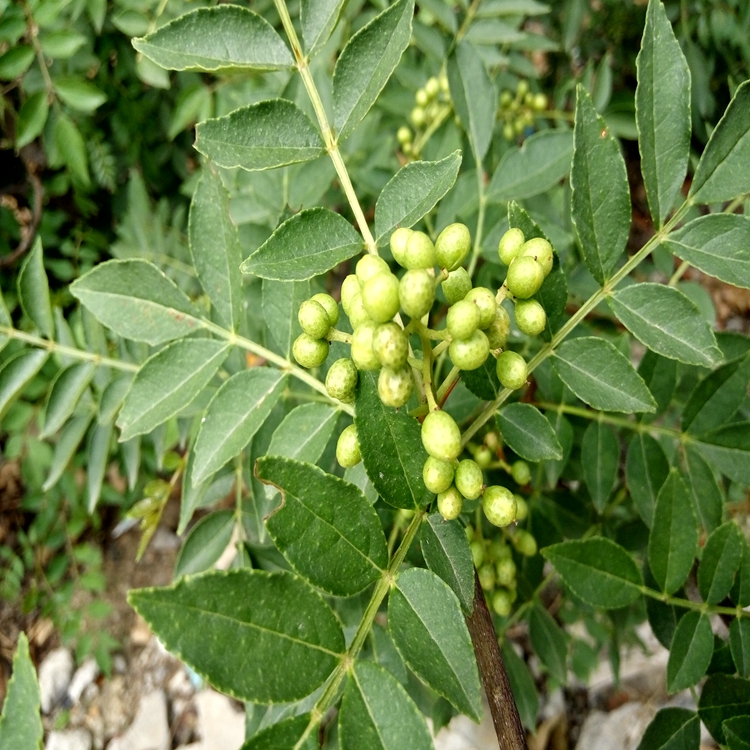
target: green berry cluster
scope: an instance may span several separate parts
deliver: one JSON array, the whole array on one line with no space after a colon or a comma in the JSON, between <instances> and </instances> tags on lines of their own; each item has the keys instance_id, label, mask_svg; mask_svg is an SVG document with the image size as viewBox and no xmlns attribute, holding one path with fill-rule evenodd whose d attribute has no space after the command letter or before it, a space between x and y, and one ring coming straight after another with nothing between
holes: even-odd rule
<instances>
[{"instance_id":1,"label":"green berry cluster","mask_svg":"<svg viewBox=\"0 0 750 750\"><path fill-rule=\"evenodd\" d=\"M499 100L499 119L503 120L503 134L506 140L511 141L522 134L527 127L533 127L539 114L546 111L548 107L548 97L542 93L534 93L529 90L528 82L522 78L518 84L515 92L506 89L502 91Z\"/></svg>"},{"instance_id":2,"label":"green berry cluster","mask_svg":"<svg viewBox=\"0 0 750 750\"><path fill-rule=\"evenodd\" d=\"M397 132L397 138L403 155L408 158L419 158L421 149L424 133L444 118L452 109L447 76L441 73L441 77L430 77L424 87L419 89L415 95L415 105L410 114L409 120L415 130L406 125L400 127Z\"/></svg>"}]
</instances>

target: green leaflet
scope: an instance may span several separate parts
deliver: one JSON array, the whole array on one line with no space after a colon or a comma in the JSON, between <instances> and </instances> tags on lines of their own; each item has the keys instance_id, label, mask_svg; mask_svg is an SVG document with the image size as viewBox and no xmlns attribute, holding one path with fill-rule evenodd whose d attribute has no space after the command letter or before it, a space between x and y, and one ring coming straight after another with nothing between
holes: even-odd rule
<instances>
[{"instance_id":1,"label":"green leaflet","mask_svg":"<svg viewBox=\"0 0 750 750\"><path fill-rule=\"evenodd\" d=\"M649 725L639 745L637 750L677 750L698 747L700 740L700 721L697 713L683 708L671 707L660 709Z\"/></svg>"},{"instance_id":2,"label":"green leaflet","mask_svg":"<svg viewBox=\"0 0 750 750\"><path fill-rule=\"evenodd\" d=\"M2 417L6 410L25 386L42 367L48 356L46 351L38 349L29 349L20 351L5 361L0 367L0 417Z\"/></svg>"},{"instance_id":3,"label":"green leaflet","mask_svg":"<svg viewBox=\"0 0 750 750\"><path fill-rule=\"evenodd\" d=\"M497 416L497 422L504 440L515 453L529 461L536 461L562 458L562 448L550 424L537 408L529 404L515 403L503 407Z\"/></svg>"},{"instance_id":4,"label":"green leaflet","mask_svg":"<svg viewBox=\"0 0 750 750\"><path fill-rule=\"evenodd\" d=\"M88 445L88 455L86 480L87 490L87 511L92 514L98 502L109 461L110 446L114 428L113 421L103 423L98 423L93 426L89 434Z\"/></svg>"},{"instance_id":5,"label":"green leaflet","mask_svg":"<svg viewBox=\"0 0 750 750\"><path fill-rule=\"evenodd\" d=\"M686 475L697 515L706 532L710 533L721 524L724 513L724 494L716 479L713 471L700 452L694 444L686 443L684 447L684 459Z\"/></svg>"},{"instance_id":6,"label":"green leaflet","mask_svg":"<svg viewBox=\"0 0 750 750\"><path fill-rule=\"evenodd\" d=\"M331 405L322 403L308 403L296 407L289 412L274 433L266 454L273 456L282 456L314 464L320 459L335 429L341 412Z\"/></svg>"},{"instance_id":7,"label":"green leaflet","mask_svg":"<svg viewBox=\"0 0 750 750\"><path fill-rule=\"evenodd\" d=\"M37 236L32 249L24 261L17 280L19 300L24 312L32 321L44 337L50 339L54 338L54 326L47 275L43 263L43 254L41 237Z\"/></svg>"},{"instance_id":8,"label":"green leaflet","mask_svg":"<svg viewBox=\"0 0 750 750\"><path fill-rule=\"evenodd\" d=\"M225 572L213 571L181 579L170 587L137 589L129 592L128 602L141 614L164 645L218 689L241 700L265 703L297 700L307 695L323 683L339 662L344 650L344 639L338 619L319 594L301 580L288 572L270 573L243 568Z\"/></svg>"},{"instance_id":9,"label":"green leaflet","mask_svg":"<svg viewBox=\"0 0 750 750\"><path fill-rule=\"evenodd\" d=\"M325 153L324 144L317 130L306 114L293 103L283 99L273 99L242 107L222 117L203 121L197 125L195 148L220 166L229 168L238 167L248 170L263 170L311 160Z\"/></svg>"},{"instance_id":10,"label":"green leaflet","mask_svg":"<svg viewBox=\"0 0 750 750\"><path fill-rule=\"evenodd\" d=\"M201 8L185 14L144 37L131 40L135 49L163 68L174 70L189 70L219 72L229 72L245 70L269 70L292 67L294 60L284 42L267 21L249 9L227 4L211 8Z\"/></svg>"},{"instance_id":11,"label":"green leaflet","mask_svg":"<svg viewBox=\"0 0 750 750\"><path fill-rule=\"evenodd\" d=\"M512 645L507 639L503 639L501 645L501 651L514 699L524 726L532 731L537 725L537 716L539 709L539 698L534 680L526 664L516 653Z\"/></svg>"},{"instance_id":12,"label":"green leaflet","mask_svg":"<svg viewBox=\"0 0 750 750\"><path fill-rule=\"evenodd\" d=\"M225 550L230 542L235 523L233 510L221 510L209 514L200 519L191 529L181 547L175 564L174 581L183 576L202 572L212 567Z\"/></svg>"},{"instance_id":13,"label":"green leaflet","mask_svg":"<svg viewBox=\"0 0 750 750\"><path fill-rule=\"evenodd\" d=\"M47 121L49 110L48 95L46 91L39 91L26 98L19 112L16 128L16 148L20 149L31 142L41 134Z\"/></svg>"},{"instance_id":14,"label":"green leaflet","mask_svg":"<svg viewBox=\"0 0 750 750\"><path fill-rule=\"evenodd\" d=\"M95 373L96 367L93 362L77 362L60 371L55 378L49 392L45 406L45 412L44 427L40 434L42 438L48 437L57 432L72 414Z\"/></svg>"},{"instance_id":15,"label":"green leaflet","mask_svg":"<svg viewBox=\"0 0 750 750\"><path fill-rule=\"evenodd\" d=\"M713 737L722 745L726 742L722 724L729 719L739 716L746 716L750 702L750 680L718 674L710 675L703 687L698 706L698 712L701 719Z\"/></svg>"},{"instance_id":16,"label":"green leaflet","mask_svg":"<svg viewBox=\"0 0 750 750\"><path fill-rule=\"evenodd\" d=\"M631 498L639 514L646 525L650 527L652 523L653 511L659 491L669 474L669 463L662 447L654 438L645 433L636 433L629 444L626 461L626 479Z\"/></svg>"},{"instance_id":17,"label":"green leaflet","mask_svg":"<svg viewBox=\"0 0 750 750\"><path fill-rule=\"evenodd\" d=\"M677 361L663 357L648 349L644 355L637 369L638 374L643 379L657 404L655 415L663 413L671 402L677 380Z\"/></svg>"},{"instance_id":18,"label":"green leaflet","mask_svg":"<svg viewBox=\"0 0 750 750\"><path fill-rule=\"evenodd\" d=\"M691 611L681 617L678 623L672 639L667 667L667 686L670 693L674 693L693 686L703 677L707 670L713 653L714 643L713 635L708 614Z\"/></svg>"},{"instance_id":19,"label":"green leaflet","mask_svg":"<svg viewBox=\"0 0 750 750\"><path fill-rule=\"evenodd\" d=\"M41 705L41 697L36 675L29 653L27 634L20 632L13 662L13 672L7 687L0 723L0 747L16 750L40 750L42 744L43 730L40 711Z\"/></svg>"},{"instance_id":20,"label":"green leaflet","mask_svg":"<svg viewBox=\"0 0 750 750\"><path fill-rule=\"evenodd\" d=\"M615 434L606 424L594 421L589 425L584 433L581 450L581 457L584 479L597 512L602 513L607 502L616 484L619 465L620 449L619 443Z\"/></svg>"},{"instance_id":21,"label":"green leaflet","mask_svg":"<svg viewBox=\"0 0 750 750\"><path fill-rule=\"evenodd\" d=\"M728 424L703 434L695 440L694 444L707 461L731 479L745 485L750 485L750 421L745 421Z\"/></svg>"},{"instance_id":22,"label":"green leaflet","mask_svg":"<svg viewBox=\"0 0 750 750\"><path fill-rule=\"evenodd\" d=\"M82 442L93 416L90 412L71 418L62 429L56 444L49 472L42 487L42 491L47 491L56 484L77 451Z\"/></svg>"},{"instance_id":23,"label":"green leaflet","mask_svg":"<svg viewBox=\"0 0 750 750\"><path fill-rule=\"evenodd\" d=\"M736 523L730 521L716 528L709 536L704 547L697 575L698 586L702 597L708 604L718 604L730 593L734 579L735 573L740 565L742 554L742 538L740 530Z\"/></svg>"},{"instance_id":24,"label":"green leaflet","mask_svg":"<svg viewBox=\"0 0 750 750\"><path fill-rule=\"evenodd\" d=\"M529 634L534 651L538 656L552 677L558 682L563 684L567 683L567 640L563 631L546 609L539 605L534 605L529 616Z\"/></svg>"},{"instance_id":25,"label":"green leaflet","mask_svg":"<svg viewBox=\"0 0 750 750\"><path fill-rule=\"evenodd\" d=\"M305 714L287 718L266 728L254 735L242 745L241 750L288 750L293 747L297 747L296 744L305 732L311 720L311 714ZM312 731L301 746L299 746L299 750L318 750L317 732Z\"/></svg>"},{"instance_id":26,"label":"green leaflet","mask_svg":"<svg viewBox=\"0 0 750 750\"><path fill-rule=\"evenodd\" d=\"M304 48L310 58L326 42L335 27L345 0L300 0L300 16Z\"/></svg>"},{"instance_id":27,"label":"green leaflet","mask_svg":"<svg viewBox=\"0 0 750 750\"><path fill-rule=\"evenodd\" d=\"M274 456L266 456L257 460L255 472L260 480L277 488L282 494L282 504L266 519L266 526L276 545L295 570L320 589L337 596L350 596L360 591L381 576L388 563L387 545L377 513L357 487L334 476L311 464Z\"/></svg>"},{"instance_id":28,"label":"green leaflet","mask_svg":"<svg viewBox=\"0 0 750 750\"><path fill-rule=\"evenodd\" d=\"M745 678L750 677L750 622L745 618L735 618L732 622L730 628L730 643L732 658L739 674Z\"/></svg>"},{"instance_id":29,"label":"green leaflet","mask_svg":"<svg viewBox=\"0 0 750 750\"><path fill-rule=\"evenodd\" d=\"M746 738L750 737L750 714L743 716L738 716L727 720L722 724L729 750L750 750L750 741Z\"/></svg>"}]
</instances>

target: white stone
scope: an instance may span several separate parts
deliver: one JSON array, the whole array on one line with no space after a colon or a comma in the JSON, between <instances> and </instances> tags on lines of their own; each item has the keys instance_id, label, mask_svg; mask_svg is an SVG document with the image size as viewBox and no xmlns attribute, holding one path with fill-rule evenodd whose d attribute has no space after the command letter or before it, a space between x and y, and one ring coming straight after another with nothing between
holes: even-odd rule
<instances>
[{"instance_id":1,"label":"white stone","mask_svg":"<svg viewBox=\"0 0 750 750\"><path fill-rule=\"evenodd\" d=\"M92 739L90 734L86 731L82 729L73 729L75 730L57 731L50 732L45 746L45 750L91 750L92 744Z\"/></svg>"},{"instance_id":2,"label":"white stone","mask_svg":"<svg viewBox=\"0 0 750 750\"><path fill-rule=\"evenodd\" d=\"M245 741L245 717L243 713L235 709L229 698L211 689L206 689L199 692L195 698L198 715L198 723L197 730L201 740L199 744L200 750L238 750Z\"/></svg>"},{"instance_id":3,"label":"white stone","mask_svg":"<svg viewBox=\"0 0 750 750\"><path fill-rule=\"evenodd\" d=\"M49 713L64 696L70 683L73 671L74 664L72 655L67 649L61 648L51 651L40 665L38 674L41 697L41 706L43 714Z\"/></svg>"},{"instance_id":4,"label":"white stone","mask_svg":"<svg viewBox=\"0 0 750 750\"><path fill-rule=\"evenodd\" d=\"M94 658L89 658L77 669L68 687L67 693L68 697L72 704L77 703L86 689L97 677L99 673L99 668Z\"/></svg>"},{"instance_id":5,"label":"white stone","mask_svg":"<svg viewBox=\"0 0 750 750\"><path fill-rule=\"evenodd\" d=\"M586 719L582 728L576 750L636 750L648 725L657 711L655 706L633 702L628 703L609 713L598 711L592 711Z\"/></svg>"},{"instance_id":6,"label":"white stone","mask_svg":"<svg viewBox=\"0 0 750 750\"><path fill-rule=\"evenodd\" d=\"M166 696L162 690L155 690L143 696L132 724L122 736L114 738L108 745L108 750L169 750L171 742L167 714L167 707Z\"/></svg>"}]
</instances>

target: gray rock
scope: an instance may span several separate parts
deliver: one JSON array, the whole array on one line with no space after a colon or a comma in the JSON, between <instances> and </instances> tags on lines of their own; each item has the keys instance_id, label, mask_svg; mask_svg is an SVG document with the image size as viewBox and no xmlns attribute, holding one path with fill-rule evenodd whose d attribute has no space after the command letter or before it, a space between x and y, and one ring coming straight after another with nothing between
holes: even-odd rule
<instances>
[{"instance_id":1,"label":"gray rock","mask_svg":"<svg viewBox=\"0 0 750 750\"><path fill-rule=\"evenodd\" d=\"M657 711L655 706L634 702L630 702L609 713L598 711L592 711L586 719L582 728L576 750L636 750L648 725Z\"/></svg>"},{"instance_id":2,"label":"gray rock","mask_svg":"<svg viewBox=\"0 0 750 750\"><path fill-rule=\"evenodd\" d=\"M92 739L90 734L86 731L82 729L73 729L75 730L57 731L52 731L49 735L45 746L45 750L91 750L92 744Z\"/></svg>"},{"instance_id":3,"label":"gray rock","mask_svg":"<svg viewBox=\"0 0 750 750\"><path fill-rule=\"evenodd\" d=\"M235 709L229 698L213 690L205 689L198 693L195 698L198 715L198 733L201 738L199 745L200 750L238 750L244 742L245 734L245 717L243 713Z\"/></svg>"},{"instance_id":4,"label":"gray rock","mask_svg":"<svg viewBox=\"0 0 750 750\"><path fill-rule=\"evenodd\" d=\"M77 669L68 687L67 692L68 698L72 704L77 703L80 699L87 687L92 684L99 674L99 668L95 659L89 658Z\"/></svg>"},{"instance_id":5,"label":"gray rock","mask_svg":"<svg viewBox=\"0 0 750 750\"><path fill-rule=\"evenodd\" d=\"M169 750L171 742L167 714L167 707L166 696L162 690L155 690L143 696L132 724L122 736L114 738L108 745L108 750Z\"/></svg>"},{"instance_id":6,"label":"gray rock","mask_svg":"<svg viewBox=\"0 0 750 750\"><path fill-rule=\"evenodd\" d=\"M71 680L74 664L72 655L67 649L61 648L51 651L40 665L38 674L41 697L41 706L43 714L49 713L60 701L65 695Z\"/></svg>"}]
</instances>

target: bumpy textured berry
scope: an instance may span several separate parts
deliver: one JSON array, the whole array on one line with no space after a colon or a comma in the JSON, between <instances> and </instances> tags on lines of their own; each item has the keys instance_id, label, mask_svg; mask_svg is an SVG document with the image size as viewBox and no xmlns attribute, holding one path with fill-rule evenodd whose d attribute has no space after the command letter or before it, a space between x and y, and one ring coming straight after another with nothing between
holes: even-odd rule
<instances>
[{"instance_id":1,"label":"bumpy textured berry","mask_svg":"<svg viewBox=\"0 0 750 750\"><path fill-rule=\"evenodd\" d=\"M362 298L365 309L370 317L376 322L383 323L392 319L399 309L399 279L389 271L378 273L369 278L362 286Z\"/></svg>"},{"instance_id":2,"label":"bumpy textured berry","mask_svg":"<svg viewBox=\"0 0 750 750\"><path fill-rule=\"evenodd\" d=\"M419 319L429 312L433 305L435 294L435 279L427 269L415 269L407 271L401 279L399 287L399 295L401 308L409 317Z\"/></svg>"},{"instance_id":3,"label":"bumpy textured berry","mask_svg":"<svg viewBox=\"0 0 750 750\"><path fill-rule=\"evenodd\" d=\"M464 339L457 339L451 342L449 349L449 355L453 364L461 370L473 370L482 366L489 356L490 348L488 339L484 332L480 330L476 330L471 337Z\"/></svg>"},{"instance_id":4,"label":"bumpy textured berry","mask_svg":"<svg viewBox=\"0 0 750 750\"><path fill-rule=\"evenodd\" d=\"M501 262L508 265L519 255L525 242L525 238L521 229L517 228L511 228L501 237L498 247L498 252Z\"/></svg>"},{"instance_id":5,"label":"bumpy textured berry","mask_svg":"<svg viewBox=\"0 0 750 750\"><path fill-rule=\"evenodd\" d=\"M461 433L455 421L446 411L437 411L429 413L422 424L421 433L421 438L428 455L446 461L450 461L458 457L461 451Z\"/></svg>"},{"instance_id":6,"label":"bumpy textured berry","mask_svg":"<svg viewBox=\"0 0 750 750\"><path fill-rule=\"evenodd\" d=\"M456 468L454 481L455 485L464 498L471 500L476 499L481 493L484 482L482 471L478 464L474 460L468 459L461 460Z\"/></svg>"},{"instance_id":7,"label":"bumpy textured berry","mask_svg":"<svg viewBox=\"0 0 750 750\"><path fill-rule=\"evenodd\" d=\"M448 303L452 305L463 299L472 287L471 279L466 269L459 268L449 274L448 278L442 281L442 289Z\"/></svg>"},{"instance_id":8,"label":"bumpy textured berry","mask_svg":"<svg viewBox=\"0 0 750 750\"><path fill-rule=\"evenodd\" d=\"M337 460L342 467L349 468L357 464L361 461L361 453L356 428L353 424L345 428L342 432L337 442L336 453Z\"/></svg>"},{"instance_id":9,"label":"bumpy textured berry","mask_svg":"<svg viewBox=\"0 0 750 750\"><path fill-rule=\"evenodd\" d=\"M526 531L518 529L512 538L513 544L520 554L527 557L533 557L537 552L537 543L533 535Z\"/></svg>"},{"instance_id":10,"label":"bumpy textured berry","mask_svg":"<svg viewBox=\"0 0 750 750\"><path fill-rule=\"evenodd\" d=\"M470 549L472 556L474 567L478 569L482 564L485 558L485 552L483 542L476 540L470 543Z\"/></svg>"},{"instance_id":11,"label":"bumpy textured berry","mask_svg":"<svg viewBox=\"0 0 750 750\"><path fill-rule=\"evenodd\" d=\"M506 350L499 355L497 359L496 368L497 375L500 382L504 387L514 390L521 388L525 385L528 375L528 369L525 361L522 356L510 350Z\"/></svg>"},{"instance_id":12,"label":"bumpy textured berry","mask_svg":"<svg viewBox=\"0 0 750 750\"><path fill-rule=\"evenodd\" d=\"M497 304L495 295L488 289L484 287L476 287L468 292L464 299L475 304L480 312L480 321L479 328L484 329L492 324L496 316Z\"/></svg>"},{"instance_id":13,"label":"bumpy textured berry","mask_svg":"<svg viewBox=\"0 0 750 750\"><path fill-rule=\"evenodd\" d=\"M358 372L356 366L352 360L348 358L342 358L335 361L330 367L326 376L325 384L327 392L332 398L336 398L344 403L350 403L354 401L356 387L358 379Z\"/></svg>"},{"instance_id":14,"label":"bumpy textured berry","mask_svg":"<svg viewBox=\"0 0 750 750\"><path fill-rule=\"evenodd\" d=\"M408 341L401 328L396 323L388 322L377 326L372 341L372 348L381 365L396 370L403 368L406 364L408 355Z\"/></svg>"},{"instance_id":15,"label":"bumpy textured berry","mask_svg":"<svg viewBox=\"0 0 750 750\"><path fill-rule=\"evenodd\" d=\"M505 527L514 521L516 516L516 503L514 495L507 488L500 486L494 485L486 488L482 500L483 509L486 517L493 524L499 527Z\"/></svg>"},{"instance_id":16,"label":"bumpy textured berry","mask_svg":"<svg viewBox=\"0 0 750 750\"><path fill-rule=\"evenodd\" d=\"M396 229L391 236L390 243L391 251L396 262L403 267L404 265L406 254L406 246L409 238L413 232L412 229L405 227L401 227Z\"/></svg>"},{"instance_id":17,"label":"bumpy textured berry","mask_svg":"<svg viewBox=\"0 0 750 750\"><path fill-rule=\"evenodd\" d=\"M329 317L323 306L315 300L310 299L303 302L300 307L298 313L298 320L303 331L315 339L322 339L327 335L331 325Z\"/></svg>"},{"instance_id":18,"label":"bumpy textured berry","mask_svg":"<svg viewBox=\"0 0 750 750\"><path fill-rule=\"evenodd\" d=\"M496 578L499 585L506 587L511 587L516 577L516 566L511 556L507 556L497 561L496 566Z\"/></svg>"},{"instance_id":19,"label":"bumpy textured berry","mask_svg":"<svg viewBox=\"0 0 750 750\"><path fill-rule=\"evenodd\" d=\"M373 322L365 308L362 296L360 292L358 292L350 299L348 314L352 328L356 330L357 328L366 323L371 323Z\"/></svg>"},{"instance_id":20,"label":"bumpy textured berry","mask_svg":"<svg viewBox=\"0 0 750 750\"><path fill-rule=\"evenodd\" d=\"M330 295L325 293L317 293L310 298L321 305L325 310L328 316L331 326L335 326L337 324L339 317L339 310L338 305L334 298Z\"/></svg>"},{"instance_id":21,"label":"bumpy textured berry","mask_svg":"<svg viewBox=\"0 0 750 750\"><path fill-rule=\"evenodd\" d=\"M294 358L302 367L309 368L313 368L322 364L328 356L329 346L327 340L314 338L303 332L295 341L292 349Z\"/></svg>"},{"instance_id":22,"label":"bumpy textured berry","mask_svg":"<svg viewBox=\"0 0 750 750\"><path fill-rule=\"evenodd\" d=\"M519 494L515 494L517 506L516 520L520 522L524 520L528 515L528 505L523 497Z\"/></svg>"},{"instance_id":23,"label":"bumpy textured berry","mask_svg":"<svg viewBox=\"0 0 750 750\"><path fill-rule=\"evenodd\" d=\"M454 467L453 463L434 458L430 455L425 462L423 469L423 481L428 490L436 494L443 492L449 488L453 482L454 476Z\"/></svg>"},{"instance_id":24,"label":"bumpy textured berry","mask_svg":"<svg viewBox=\"0 0 750 750\"><path fill-rule=\"evenodd\" d=\"M530 336L537 336L545 329L547 320L545 310L537 300L531 299L517 301L514 312L516 323L520 332Z\"/></svg>"},{"instance_id":25,"label":"bumpy textured berry","mask_svg":"<svg viewBox=\"0 0 750 750\"><path fill-rule=\"evenodd\" d=\"M351 357L359 370L372 370L377 369L380 365L379 361L373 350L373 338L377 325L371 322L367 322L357 327L352 336L351 349Z\"/></svg>"},{"instance_id":26,"label":"bumpy textured berry","mask_svg":"<svg viewBox=\"0 0 750 750\"><path fill-rule=\"evenodd\" d=\"M532 238L524 243L519 254L522 257L532 257L539 263L542 268L545 277L549 274L553 266L553 249L551 244L544 238Z\"/></svg>"},{"instance_id":27,"label":"bumpy textured berry","mask_svg":"<svg viewBox=\"0 0 750 750\"><path fill-rule=\"evenodd\" d=\"M527 299L536 293L539 289L544 279L544 274L541 265L533 258L526 256L520 256L515 259L509 267L506 280L506 284L511 294L521 299Z\"/></svg>"},{"instance_id":28,"label":"bumpy textured berry","mask_svg":"<svg viewBox=\"0 0 750 750\"><path fill-rule=\"evenodd\" d=\"M380 372L378 380L378 394L382 403L395 408L399 408L405 405L408 401L411 395L413 387L413 380L411 370L405 366L400 369L394 370L387 367L383 367Z\"/></svg>"},{"instance_id":29,"label":"bumpy textured berry","mask_svg":"<svg viewBox=\"0 0 750 750\"><path fill-rule=\"evenodd\" d=\"M446 324L448 331L454 339L466 339L472 336L479 326L481 317L480 311L477 305L470 301L466 300L462 300L452 305L447 314Z\"/></svg>"},{"instance_id":30,"label":"bumpy textured berry","mask_svg":"<svg viewBox=\"0 0 750 750\"><path fill-rule=\"evenodd\" d=\"M480 446L477 450L474 456L475 460L480 467L484 469L490 466L493 459L493 455L491 450L484 446Z\"/></svg>"},{"instance_id":31,"label":"bumpy textured berry","mask_svg":"<svg viewBox=\"0 0 750 750\"><path fill-rule=\"evenodd\" d=\"M477 573L481 588L485 591L490 591L494 589L496 581L495 571L493 566L486 562L477 572Z\"/></svg>"},{"instance_id":32,"label":"bumpy textured berry","mask_svg":"<svg viewBox=\"0 0 750 750\"><path fill-rule=\"evenodd\" d=\"M499 616L506 617L512 612L512 601L509 592L503 589L498 589L493 592L491 604L492 603L492 610Z\"/></svg>"},{"instance_id":33,"label":"bumpy textured berry","mask_svg":"<svg viewBox=\"0 0 750 750\"><path fill-rule=\"evenodd\" d=\"M458 517L462 511L463 498L455 486L451 486L446 490L438 494L437 499L438 510L445 520L452 520Z\"/></svg>"},{"instance_id":34,"label":"bumpy textured berry","mask_svg":"<svg viewBox=\"0 0 750 750\"><path fill-rule=\"evenodd\" d=\"M507 311L501 305L497 305L495 320L484 330L492 350L504 348L507 342L510 331L510 317Z\"/></svg>"},{"instance_id":35,"label":"bumpy textured berry","mask_svg":"<svg viewBox=\"0 0 750 750\"><path fill-rule=\"evenodd\" d=\"M528 484L531 479L531 473L529 465L525 461L519 460L511 464L511 475L513 479L517 484L522 486Z\"/></svg>"},{"instance_id":36,"label":"bumpy textured berry","mask_svg":"<svg viewBox=\"0 0 750 750\"><path fill-rule=\"evenodd\" d=\"M407 242L406 251L403 265L409 269L424 269L433 268L436 263L436 254L434 245L431 240L425 233L418 231L413 231Z\"/></svg>"},{"instance_id":37,"label":"bumpy textured berry","mask_svg":"<svg viewBox=\"0 0 750 750\"><path fill-rule=\"evenodd\" d=\"M378 256L373 254L368 254L359 259L356 265L356 276L359 282L361 288L369 279L379 273L390 272L387 262Z\"/></svg>"},{"instance_id":38,"label":"bumpy textured berry","mask_svg":"<svg viewBox=\"0 0 750 750\"><path fill-rule=\"evenodd\" d=\"M341 287L341 300L344 310L350 318L351 316L350 310L352 301L355 296L360 294L360 289L359 282L355 274L350 274L345 277Z\"/></svg>"},{"instance_id":39,"label":"bumpy textured berry","mask_svg":"<svg viewBox=\"0 0 750 750\"><path fill-rule=\"evenodd\" d=\"M471 238L468 228L463 223L455 223L447 226L439 235L435 243L437 263L440 267L452 271L460 267L470 250L471 246Z\"/></svg>"}]
</instances>

